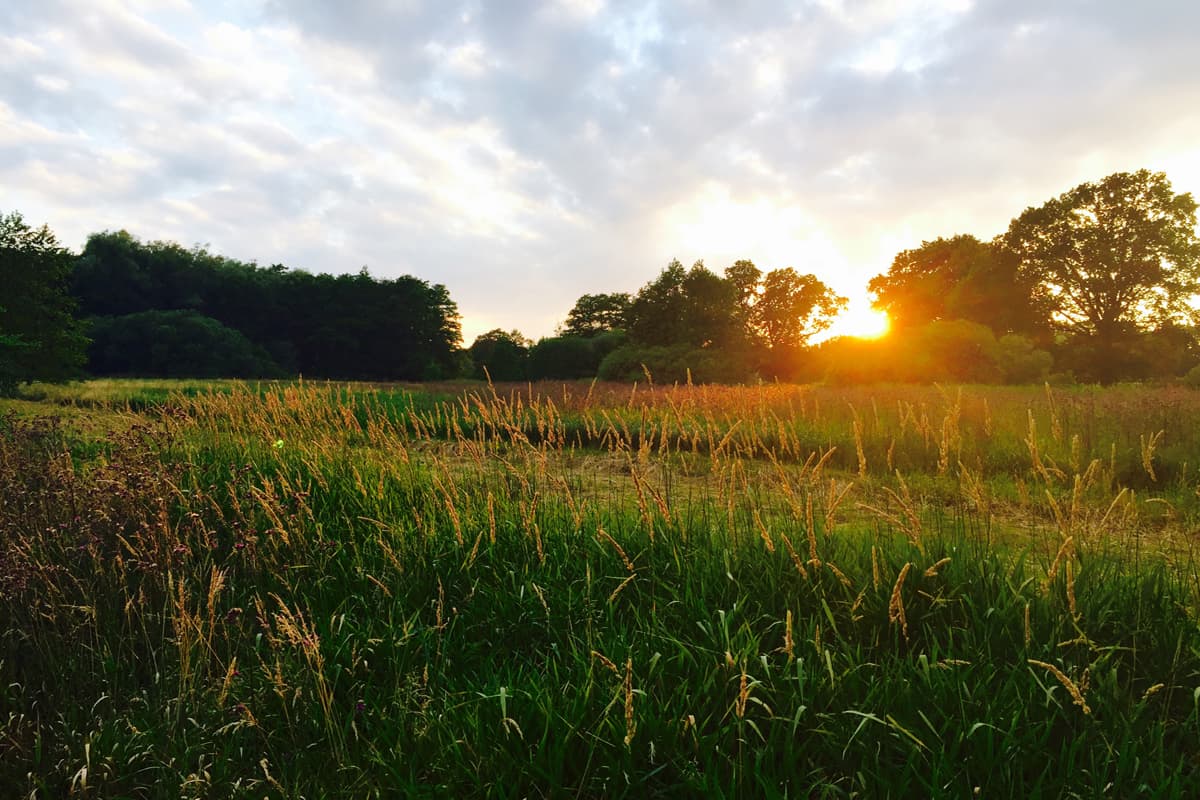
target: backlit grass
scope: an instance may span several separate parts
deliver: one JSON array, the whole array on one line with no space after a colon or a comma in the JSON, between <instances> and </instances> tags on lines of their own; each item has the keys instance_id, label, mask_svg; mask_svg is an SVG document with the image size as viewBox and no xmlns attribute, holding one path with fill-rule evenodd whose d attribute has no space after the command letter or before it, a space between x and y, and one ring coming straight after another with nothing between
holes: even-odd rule
<instances>
[{"instance_id":1,"label":"backlit grass","mask_svg":"<svg viewBox=\"0 0 1200 800\"><path fill-rule=\"evenodd\" d=\"M78 431L61 422L10 417L0 427L0 783L5 796L179 797L612 796L1030 796L1193 796L1200 787L1200 640L1194 555L1196 395L1172 390L850 389L569 386L439 387L429 394L393 388L229 384L144 405L98 447L80 448ZM103 402L122 403L118 384Z\"/></svg>"}]
</instances>

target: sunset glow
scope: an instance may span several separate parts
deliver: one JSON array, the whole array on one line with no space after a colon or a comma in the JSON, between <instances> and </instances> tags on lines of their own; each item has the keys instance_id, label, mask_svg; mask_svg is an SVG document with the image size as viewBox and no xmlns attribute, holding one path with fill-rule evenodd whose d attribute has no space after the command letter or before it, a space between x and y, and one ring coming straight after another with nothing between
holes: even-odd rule
<instances>
[{"instance_id":1,"label":"sunset glow","mask_svg":"<svg viewBox=\"0 0 1200 800\"><path fill-rule=\"evenodd\" d=\"M848 336L867 339L879 338L887 334L890 328L890 322L886 313L872 308L868 298L852 298L847 309L835 318L831 327L818 338L823 340L843 336Z\"/></svg>"}]
</instances>

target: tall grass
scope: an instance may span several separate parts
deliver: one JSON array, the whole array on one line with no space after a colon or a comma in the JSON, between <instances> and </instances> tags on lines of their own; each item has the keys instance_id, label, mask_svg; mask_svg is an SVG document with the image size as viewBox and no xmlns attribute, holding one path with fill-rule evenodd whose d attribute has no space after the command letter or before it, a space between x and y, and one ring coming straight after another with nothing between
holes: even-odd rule
<instances>
[{"instance_id":1,"label":"tall grass","mask_svg":"<svg viewBox=\"0 0 1200 800\"><path fill-rule=\"evenodd\" d=\"M10 419L0 427L0 786L11 796L295 797L492 796L1194 796L1200 786L1200 645L1196 567L1186 538L1194 517L1192 395L998 390L536 386L445 389L433 395L363 387L233 385L170 399L101 450L80 454L63 425Z\"/></svg>"}]
</instances>

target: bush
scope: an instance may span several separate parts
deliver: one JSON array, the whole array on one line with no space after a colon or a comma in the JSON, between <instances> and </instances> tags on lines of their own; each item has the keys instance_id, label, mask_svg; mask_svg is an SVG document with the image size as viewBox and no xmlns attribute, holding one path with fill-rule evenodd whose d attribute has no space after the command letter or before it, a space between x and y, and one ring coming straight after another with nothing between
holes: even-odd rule
<instances>
[{"instance_id":1,"label":"bush","mask_svg":"<svg viewBox=\"0 0 1200 800\"><path fill-rule=\"evenodd\" d=\"M738 353L717 348L692 348L686 345L658 346L644 346L626 344L609 353L600 363L598 375L602 380L631 382L645 380L645 372L649 371L653 381L659 384L684 383L690 380L695 383L738 383L752 379L754 375L750 363Z\"/></svg>"},{"instance_id":2,"label":"bush","mask_svg":"<svg viewBox=\"0 0 1200 800\"><path fill-rule=\"evenodd\" d=\"M531 380L552 379L574 379L595 377L600 361L591 340L580 336L569 335L541 339L529 350L528 361L528 374Z\"/></svg>"},{"instance_id":3,"label":"bush","mask_svg":"<svg viewBox=\"0 0 1200 800\"><path fill-rule=\"evenodd\" d=\"M249 341L242 333L194 311L177 310L173 311L147 311L122 316L93 318L91 328L92 344L89 350L89 365L94 374L182 378L232 377L237 378L276 377L282 374L281 369L262 348Z\"/></svg>"},{"instance_id":4,"label":"bush","mask_svg":"<svg viewBox=\"0 0 1200 800\"><path fill-rule=\"evenodd\" d=\"M1006 335L998 342L990 329L980 324L965 320L933 321L918 328L899 331L883 339L867 340L845 337L822 343L812 356L817 370L832 383L907 382L913 383L950 382L973 383L1035 382L1046 375L1052 363L1049 353L1034 348L1032 342L1022 336Z\"/></svg>"},{"instance_id":5,"label":"bush","mask_svg":"<svg viewBox=\"0 0 1200 800\"><path fill-rule=\"evenodd\" d=\"M996 341L996 353L997 363L1005 383L1014 384L1044 383L1053 365L1053 358L1049 352L1036 348L1032 340L1017 334L1006 334Z\"/></svg>"}]
</instances>

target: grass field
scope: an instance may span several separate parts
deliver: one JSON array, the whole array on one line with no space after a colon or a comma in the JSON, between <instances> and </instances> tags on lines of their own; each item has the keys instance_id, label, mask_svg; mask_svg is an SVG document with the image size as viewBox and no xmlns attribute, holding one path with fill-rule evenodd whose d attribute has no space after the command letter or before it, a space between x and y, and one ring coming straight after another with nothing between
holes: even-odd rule
<instances>
[{"instance_id":1,"label":"grass field","mask_svg":"<svg viewBox=\"0 0 1200 800\"><path fill-rule=\"evenodd\" d=\"M33 389L25 400L0 402L0 796L7 797L729 797L1200 797L1200 584L1195 545L1200 522L1200 392L1177 388L759 387L450 384L422 387L114 381Z\"/></svg>"}]
</instances>

